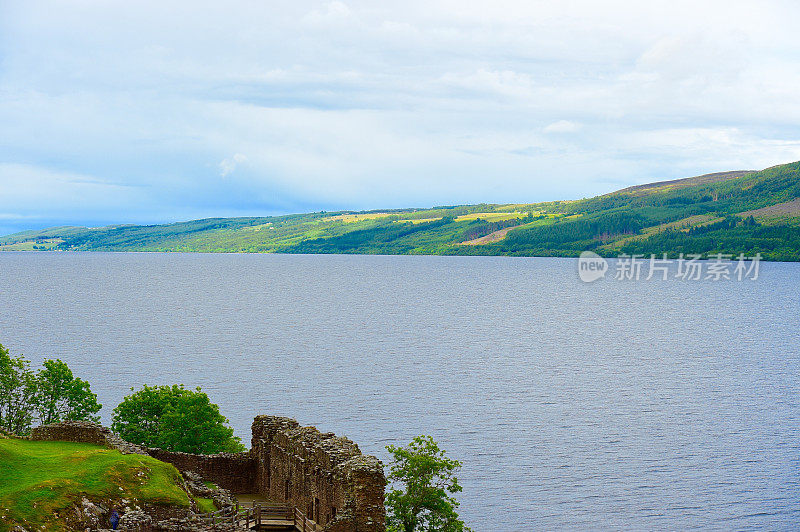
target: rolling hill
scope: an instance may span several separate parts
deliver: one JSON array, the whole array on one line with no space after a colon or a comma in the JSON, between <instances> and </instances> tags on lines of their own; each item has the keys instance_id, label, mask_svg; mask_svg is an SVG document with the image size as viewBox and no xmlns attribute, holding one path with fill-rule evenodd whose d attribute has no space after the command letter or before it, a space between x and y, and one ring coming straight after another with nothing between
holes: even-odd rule
<instances>
[{"instance_id":1,"label":"rolling hill","mask_svg":"<svg viewBox=\"0 0 800 532\"><path fill-rule=\"evenodd\" d=\"M122 455L119 451L92 444L57 441L34 441L9 437L0 434L0 531L21 530L82 530L86 528L85 515L101 506L106 510L95 516L96 524L106 523L111 508L133 505L169 507L177 510L189 508L191 503L181 475L175 467L150 457L137 454Z\"/></svg>"},{"instance_id":2,"label":"rolling hill","mask_svg":"<svg viewBox=\"0 0 800 532\"><path fill-rule=\"evenodd\" d=\"M586 249L605 256L627 254L726 254L751 256L760 252L765 259L800 261L800 161L756 171L733 171L640 185L588 199L530 204L486 204L361 212L325 212L267 217L217 218L151 226L121 225L98 228L58 227L37 231L27 231L0 238L0 250L129 251L411 254L540 256L576 256Z\"/></svg>"}]
</instances>

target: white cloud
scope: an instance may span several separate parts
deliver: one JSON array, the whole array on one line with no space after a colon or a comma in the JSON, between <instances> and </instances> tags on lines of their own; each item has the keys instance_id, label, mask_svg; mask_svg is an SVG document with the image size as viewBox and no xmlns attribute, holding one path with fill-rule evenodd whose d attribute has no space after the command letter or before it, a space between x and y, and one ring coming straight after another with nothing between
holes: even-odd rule
<instances>
[{"instance_id":1,"label":"white cloud","mask_svg":"<svg viewBox=\"0 0 800 532\"><path fill-rule=\"evenodd\" d=\"M18 212L8 213L18 217L26 217L32 212L42 212L65 213L80 205L86 212L118 212L121 207L125 207L148 200L146 193L141 187L115 182L89 175L60 171L33 165L0 163L0 195L7 207L15 208Z\"/></svg>"},{"instance_id":2,"label":"white cloud","mask_svg":"<svg viewBox=\"0 0 800 532\"><path fill-rule=\"evenodd\" d=\"M0 212L0 220L31 220L39 218L34 215L22 215L15 213L4 213Z\"/></svg>"},{"instance_id":3,"label":"white cloud","mask_svg":"<svg viewBox=\"0 0 800 532\"><path fill-rule=\"evenodd\" d=\"M347 21L352 15L351 9L345 3L335 0L326 3L321 8L312 10L304 17L304 21L309 25L313 27L322 27L339 24Z\"/></svg>"},{"instance_id":4,"label":"white cloud","mask_svg":"<svg viewBox=\"0 0 800 532\"><path fill-rule=\"evenodd\" d=\"M244 163L248 160L246 156L239 153L235 153L232 157L223 159L219 164L220 174L221 177L226 177L231 174L235 171L238 165Z\"/></svg>"},{"instance_id":5,"label":"white cloud","mask_svg":"<svg viewBox=\"0 0 800 532\"><path fill-rule=\"evenodd\" d=\"M481 97L492 96L510 96L524 99L532 96L533 84L531 76L508 70L499 71L480 69L478 71L469 73L446 73L440 78L443 84L456 87L468 93L481 94Z\"/></svg>"},{"instance_id":6,"label":"white cloud","mask_svg":"<svg viewBox=\"0 0 800 532\"><path fill-rule=\"evenodd\" d=\"M620 0L558 3L541 1L412 0L399 4L358 1L258 3L241 0L209 5L187 17L194 3L146 1L121 4L79 1L51 2L0 3L0 123L15 126L0 129L0 192L21 202L18 216L48 210L77 218L110 202L132 216L156 206L173 217L179 206L206 215L235 212L270 212L318 207L372 208L482 201L527 201L584 196L620 185L737 167L756 168L799 157L800 121L800 41L793 21L800 19L799 4L779 1L655 1L637 4ZM85 183L63 181L69 176L95 176ZM114 187L120 181L137 187Z\"/></svg>"},{"instance_id":7,"label":"white cloud","mask_svg":"<svg viewBox=\"0 0 800 532\"><path fill-rule=\"evenodd\" d=\"M544 133L568 133L575 132L581 129L581 125L575 122L570 121L566 120L561 120L548 124L544 129Z\"/></svg>"}]
</instances>

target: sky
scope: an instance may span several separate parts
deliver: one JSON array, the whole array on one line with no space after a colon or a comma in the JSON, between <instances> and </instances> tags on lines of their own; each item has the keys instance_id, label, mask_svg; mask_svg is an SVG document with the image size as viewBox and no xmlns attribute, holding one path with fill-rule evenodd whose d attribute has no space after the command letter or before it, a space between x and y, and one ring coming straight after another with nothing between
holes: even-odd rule
<instances>
[{"instance_id":1,"label":"sky","mask_svg":"<svg viewBox=\"0 0 800 532\"><path fill-rule=\"evenodd\" d=\"M432 206L471 203L518 203L587 197L640 183L735 169L757 169L800 159L800 3L793 1L520 1L238 1L0 0L0 234L55 225L103 225L113 223L157 223L208 217Z\"/></svg>"}]
</instances>

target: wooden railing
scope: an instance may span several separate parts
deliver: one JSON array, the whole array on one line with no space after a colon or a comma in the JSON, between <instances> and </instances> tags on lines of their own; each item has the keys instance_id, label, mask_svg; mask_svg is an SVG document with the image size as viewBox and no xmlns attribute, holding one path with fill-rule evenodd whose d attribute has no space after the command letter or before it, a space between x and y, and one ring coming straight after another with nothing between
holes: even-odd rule
<instances>
[{"instance_id":1,"label":"wooden railing","mask_svg":"<svg viewBox=\"0 0 800 532\"><path fill-rule=\"evenodd\" d=\"M267 521L273 520L284 521L293 525L295 529L301 532L317 532L323 530L323 527L307 517L297 508L285 503L257 503L253 502L253 506L242 508L237 504L235 507L223 509L208 513L198 515L197 517L204 522L211 524L222 523L230 523L239 526L243 525L248 529L252 526L259 527Z\"/></svg>"},{"instance_id":2,"label":"wooden railing","mask_svg":"<svg viewBox=\"0 0 800 532\"><path fill-rule=\"evenodd\" d=\"M302 532L315 532L323 530L323 527L319 525L315 522L304 515L298 508L294 508L293 516L294 520L294 525L296 529Z\"/></svg>"}]
</instances>

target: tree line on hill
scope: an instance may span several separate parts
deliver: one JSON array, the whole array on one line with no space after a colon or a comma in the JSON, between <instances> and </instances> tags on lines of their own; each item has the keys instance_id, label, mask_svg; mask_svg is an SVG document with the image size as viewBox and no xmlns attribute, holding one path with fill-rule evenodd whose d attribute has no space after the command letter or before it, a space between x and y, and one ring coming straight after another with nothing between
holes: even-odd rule
<instances>
[{"instance_id":1,"label":"tree line on hill","mask_svg":"<svg viewBox=\"0 0 800 532\"><path fill-rule=\"evenodd\" d=\"M477 239L505 228L514 227L526 224L538 219L544 218L544 216L535 216L529 211L525 217L513 218L505 220L491 221L486 221L480 218L475 219L473 223L462 233L461 240L466 241Z\"/></svg>"}]
</instances>

